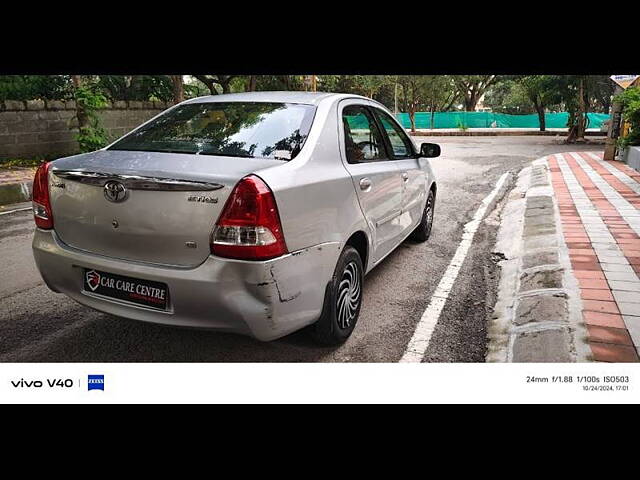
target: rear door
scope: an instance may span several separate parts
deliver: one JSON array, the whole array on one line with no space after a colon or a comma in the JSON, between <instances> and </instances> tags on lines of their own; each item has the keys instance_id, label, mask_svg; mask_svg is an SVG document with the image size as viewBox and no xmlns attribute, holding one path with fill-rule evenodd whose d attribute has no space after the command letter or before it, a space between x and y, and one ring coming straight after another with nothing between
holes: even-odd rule
<instances>
[{"instance_id":1,"label":"rear door","mask_svg":"<svg viewBox=\"0 0 640 480\"><path fill-rule=\"evenodd\" d=\"M378 121L391 156L399 169L402 180L402 213L399 221L407 235L420 222L426 199L426 175L421 165L411 140L403 129L389 114L378 108L372 108Z\"/></svg>"},{"instance_id":2,"label":"rear door","mask_svg":"<svg viewBox=\"0 0 640 480\"><path fill-rule=\"evenodd\" d=\"M377 262L392 250L397 243L397 238L402 234L402 228L398 221L402 208L402 181L400 173L393 160L389 156L381 133L372 113L368 107L356 101L346 101L341 104L340 116L342 127L342 145L346 160L345 165L352 178L362 210L369 225L373 241L373 261Z\"/></svg>"}]
</instances>

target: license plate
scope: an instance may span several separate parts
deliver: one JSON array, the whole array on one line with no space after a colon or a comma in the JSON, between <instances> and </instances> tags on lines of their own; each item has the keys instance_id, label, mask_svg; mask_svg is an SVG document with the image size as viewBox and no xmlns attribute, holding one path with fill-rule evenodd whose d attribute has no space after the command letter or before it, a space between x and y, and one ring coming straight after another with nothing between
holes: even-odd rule
<instances>
[{"instance_id":1,"label":"license plate","mask_svg":"<svg viewBox=\"0 0 640 480\"><path fill-rule=\"evenodd\" d=\"M157 309L166 310L168 297L168 288L166 284L152 281L133 278L85 268L84 273L83 287L86 292L97 294L107 297L122 300L140 305Z\"/></svg>"}]
</instances>

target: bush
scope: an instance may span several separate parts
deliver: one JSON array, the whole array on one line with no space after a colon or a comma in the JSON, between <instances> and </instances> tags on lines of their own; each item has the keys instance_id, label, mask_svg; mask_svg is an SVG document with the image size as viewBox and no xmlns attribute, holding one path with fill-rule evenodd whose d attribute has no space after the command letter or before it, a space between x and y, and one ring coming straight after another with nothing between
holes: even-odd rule
<instances>
[{"instance_id":1,"label":"bush","mask_svg":"<svg viewBox=\"0 0 640 480\"><path fill-rule=\"evenodd\" d=\"M76 138L79 144L81 152L90 152L101 148L105 146L109 143L109 137L107 132L102 126L96 111L107 106L107 99L101 92L98 86L94 83L87 83L77 88L75 94L75 99L78 105L84 112L88 119L88 125L80 127Z\"/></svg>"},{"instance_id":2,"label":"bush","mask_svg":"<svg viewBox=\"0 0 640 480\"><path fill-rule=\"evenodd\" d=\"M625 137L620 139L619 143L622 147L626 147L630 145L640 145L640 87L632 87L617 95L615 99L622 104L622 115L624 120L630 123L630 133Z\"/></svg>"}]
</instances>

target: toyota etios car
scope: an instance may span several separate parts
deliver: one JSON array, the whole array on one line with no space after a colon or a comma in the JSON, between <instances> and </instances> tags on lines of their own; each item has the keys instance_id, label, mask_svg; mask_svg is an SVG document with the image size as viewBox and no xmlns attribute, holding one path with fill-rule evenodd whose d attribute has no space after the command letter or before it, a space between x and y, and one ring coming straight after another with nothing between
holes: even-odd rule
<instances>
[{"instance_id":1,"label":"toyota etios car","mask_svg":"<svg viewBox=\"0 0 640 480\"><path fill-rule=\"evenodd\" d=\"M428 239L432 226L437 187L427 158L439 155L439 145L423 144L419 153L406 133L384 106L365 97L343 94L291 92L257 92L196 98L176 105L100 151L63 158L41 165L34 178L33 210L37 227L32 245L36 263L48 287L94 309L127 318L164 324L207 328L250 335L261 340L272 340L307 326L322 344L337 344L346 340L356 325L362 302L364 276L411 234L418 242Z\"/></svg>"}]
</instances>

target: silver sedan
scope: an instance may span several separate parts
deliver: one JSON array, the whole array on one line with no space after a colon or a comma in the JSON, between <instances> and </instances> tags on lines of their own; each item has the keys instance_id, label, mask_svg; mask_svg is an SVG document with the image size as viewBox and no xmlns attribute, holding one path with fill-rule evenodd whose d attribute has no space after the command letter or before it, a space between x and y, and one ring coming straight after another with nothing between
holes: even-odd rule
<instances>
[{"instance_id":1,"label":"silver sedan","mask_svg":"<svg viewBox=\"0 0 640 480\"><path fill-rule=\"evenodd\" d=\"M365 97L343 94L291 92L256 92L196 98L178 104L101 150L60 159L41 165L34 179L33 206L36 229L32 245L36 263L47 286L89 307L122 317L163 324L207 328L250 335L263 341L276 339L306 326L323 345L344 343L356 325L363 299L362 278L408 237L425 242L431 233L437 188L428 158L440 155L439 145L424 143L419 151L386 107Z\"/></svg>"}]
</instances>

